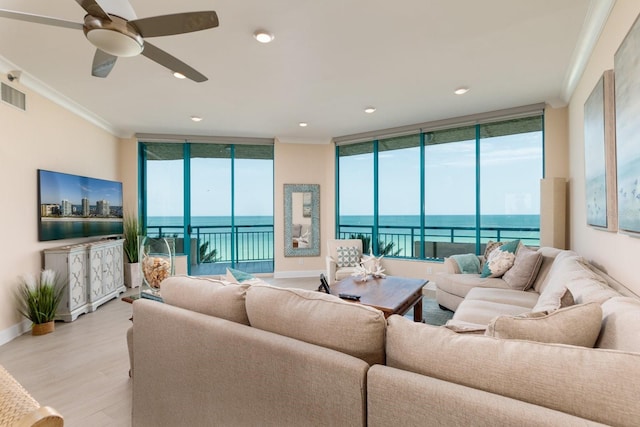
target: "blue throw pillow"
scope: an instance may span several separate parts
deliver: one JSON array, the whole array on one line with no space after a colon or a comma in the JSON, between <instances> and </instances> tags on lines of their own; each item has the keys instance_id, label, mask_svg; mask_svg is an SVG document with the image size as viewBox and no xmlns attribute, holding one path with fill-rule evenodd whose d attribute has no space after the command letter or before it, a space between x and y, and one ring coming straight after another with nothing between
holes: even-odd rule
<instances>
[{"instance_id":1,"label":"blue throw pillow","mask_svg":"<svg viewBox=\"0 0 640 427\"><path fill-rule=\"evenodd\" d=\"M513 254L515 254L520 243L520 240L513 240L515 241L508 242L499 247L495 249L488 255L488 259L486 259L482 270L481 276L482 278L491 277L498 277L502 275L497 276L494 271L492 271L489 259L495 251L507 252ZM504 274L504 271L501 273Z\"/></svg>"},{"instance_id":2,"label":"blue throw pillow","mask_svg":"<svg viewBox=\"0 0 640 427\"><path fill-rule=\"evenodd\" d=\"M231 274L235 279L238 283L255 278L253 275L242 271L230 268L227 268L227 274Z\"/></svg>"}]
</instances>

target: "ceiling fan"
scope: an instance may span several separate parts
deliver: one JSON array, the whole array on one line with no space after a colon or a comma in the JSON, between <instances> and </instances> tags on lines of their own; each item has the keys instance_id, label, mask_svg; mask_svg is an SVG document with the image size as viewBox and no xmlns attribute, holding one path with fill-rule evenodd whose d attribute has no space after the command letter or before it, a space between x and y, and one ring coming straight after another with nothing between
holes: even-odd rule
<instances>
[{"instance_id":1,"label":"ceiling fan","mask_svg":"<svg viewBox=\"0 0 640 427\"><path fill-rule=\"evenodd\" d=\"M92 76L105 78L113 68L118 57L129 57L141 54L167 68L197 82L206 82L207 77L168 53L144 40L149 37L173 35L209 29L220 25L215 11L188 12L130 20L108 13L94 0L75 0L87 13L83 23L79 23L43 16L0 9L0 17L73 29L82 29L87 39L97 48L92 65ZM127 8L133 12L127 3Z\"/></svg>"}]
</instances>

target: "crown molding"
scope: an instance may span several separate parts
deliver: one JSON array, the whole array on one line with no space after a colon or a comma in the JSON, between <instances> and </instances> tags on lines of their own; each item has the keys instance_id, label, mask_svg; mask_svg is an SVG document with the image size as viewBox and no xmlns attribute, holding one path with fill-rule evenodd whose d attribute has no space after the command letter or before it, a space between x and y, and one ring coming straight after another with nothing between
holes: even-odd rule
<instances>
[{"instance_id":1,"label":"crown molding","mask_svg":"<svg viewBox=\"0 0 640 427\"><path fill-rule=\"evenodd\" d=\"M52 88L23 70L18 66L0 55L0 73L5 75L15 70L19 70L21 73L17 85L15 81L12 83L19 91L22 86L46 98L67 110L77 115L85 120L119 138L127 138L133 136L118 129L108 122L96 114Z\"/></svg>"},{"instance_id":2,"label":"crown molding","mask_svg":"<svg viewBox=\"0 0 640 427\"><path fill-rule=\"evenodd\" d=\"M560 101L566 105L568 104L579 81L586 67L588 61L593 51L616 0L591 0L580 34L578 38L578 42L573 52L570 64L564 79ZM559 107L564 105L551 105L554 107Z\"/></svg>"}]
</instances>

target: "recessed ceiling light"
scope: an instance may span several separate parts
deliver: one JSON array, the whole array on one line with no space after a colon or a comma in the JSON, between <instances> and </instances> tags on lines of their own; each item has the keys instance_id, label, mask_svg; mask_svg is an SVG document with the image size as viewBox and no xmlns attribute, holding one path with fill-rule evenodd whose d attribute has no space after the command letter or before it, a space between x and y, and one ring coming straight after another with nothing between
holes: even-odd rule
<instances>
[{"instance_id":1,"label":"recessed ceiling light","mask_svg":"<svg viewBox=\"0 0 640 427\"><path fill-rule=\"evenodd\" d=\"M364 112L368 114L370 114L376 111L376 108L374 107L368 107L364 109Z\"/></svg>"},{"instance_id":2,"label":"recessed ceiling light","mask_svg":"<svg viewBox=\"0 0 640 427\"><path fill-rule=\"evenodd\" d=\"M195 122L199 122L203 120L202 117L196 116L191 116L191 120Z\"/></svg>"},{"instance_id":3,"label":"recessed ceiling light","mask_svg":"<svg viewBox=\"0 0 640 427\"><path fill-rule=\"evenodd\" d=\"M178 79L185 79L186 77L185 75L179 72L173 72L173 76Z\"/></svg>"},{"instance_id":4,"label":"recessed ceiling light","mask_svg":"<svg viewBox=\"0 0 640 427\"><path fill-rule=\"evenodd\" d=\"M467 87L461 87L459 88L458 88L453 92L457 95L462 95L468 92L469 90L469 88Z\"/></svg>"},{"instance_id":5,"label":"recessed ceiling light","mask_svg":"<svg viewBox=\"0 0 640 427\"><path fill-rule=\"evenodd\" d=\"M254 37L258 42L263 43L269 43L274 40L275 36L271 33L265 30L256 30L258 31L254 32Z\"/></svg>"},{"instance_id":6,"label":"recessed ceiling light","mask_svg":"<svg viewBox=\"0 0 640 427\"><path fill-rule=\"evenodd\" d=\"M299 125L301 127L307 127L308 125L308 123L304 122L300 122Z\"/></svg>"}]
</instances>

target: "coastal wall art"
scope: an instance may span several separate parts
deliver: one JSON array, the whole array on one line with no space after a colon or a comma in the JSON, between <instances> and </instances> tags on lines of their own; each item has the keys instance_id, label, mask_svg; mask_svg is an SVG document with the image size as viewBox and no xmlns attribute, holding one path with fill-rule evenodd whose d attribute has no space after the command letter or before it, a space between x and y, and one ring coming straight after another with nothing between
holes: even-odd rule
<instances>
[{"instance_id":1,"label":"coastal wall art","mask_svg":"<svg viewBox=\"0 0 640 427\"><path fill-rule=\"evenodd\" d=\"M615 84L615 110L616 132L618 216L619 230L635 233L640 233L640 119L640 55L640 25L637 19L614 56Z\"/></svg>"},{"instance_id":2,"label":"coastal wall art","mask_svg":"<svg viewBox=\"0 0 640 427\"><path fill-rule=\"evenodd\" d=\"M586 192L586 217L588 225L611 231L617 231L616 173L614 93L614 75L613 70L606 70L598 81L584 105L585 172Z\"/></svg>"}]
</instances>

